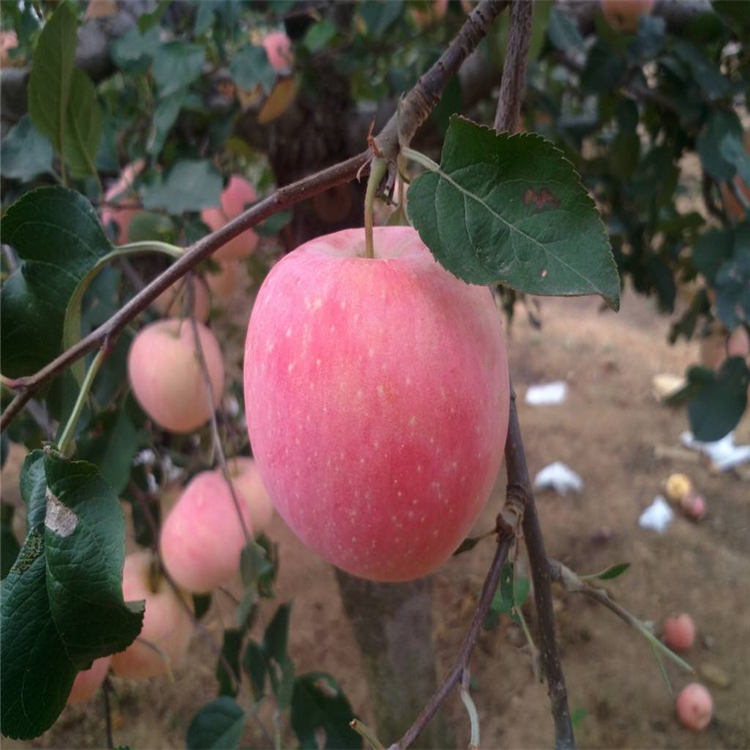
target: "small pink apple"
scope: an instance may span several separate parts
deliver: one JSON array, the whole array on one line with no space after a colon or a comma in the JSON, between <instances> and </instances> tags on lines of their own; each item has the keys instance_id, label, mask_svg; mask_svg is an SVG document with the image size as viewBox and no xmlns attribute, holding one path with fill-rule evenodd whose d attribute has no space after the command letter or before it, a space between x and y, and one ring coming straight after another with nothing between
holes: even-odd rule
<instances>
[{"instance_id":1,"label":"small pink apple","mask_svg":"<svg viewBox=\"0 0 750 750\"><path fill-rule=\"evenodd\" d=\"M77 704L89 700L99 689L103 683L109 670L112 657L108 656L95 660L89 669L79 672L74 681L73 686L68 698L67 705Z\"/></svg>"},{"instance_id":2,"label":"small pink apple","mask_svg":"<svg viewBox=\"0 0 750 750\"><path fill-rule=\"evenodd\" d=\"M679 652L686 651L692 647L695 638L696 630L695 625L690 615L684 613L679 615L666 618L664 624L664 640L666 645L671 649Z\"/></svg>"},{"instance_id":3,"label":"small pink apple","mask_svg":"<svg viewBox=\"0 0 750 750\"><path fill-rule=\"evenodd\" d=\"M404 581L428 574L449 558L473 526L491 491L502 460L509 414L509 378L500 315L489 290L457 279L438 264L412 227L379 227L374 229L375 259L366 259L364 230L346 230L314 239L283 258L265 278L252 311L245 348L244 385L247 422L254 455L274 505L300 539L324 558L354 575L380 581Z\"/></svg>"},{"instance_id":4,"label":"small pink apple","mask_svg":"<svg viewBox=\"0 0 750 750\"><path fill-rule=\"evenodd\" d=\"M711 720L713 712L713 701L709 691L700 683L691 683L682 690L676 699L676 709L678 717L684 726L692 731L697 732L706 728Z\"/></svg>"},{"instance_id":5,"label":"small pink apple","mask_svg":"<svg viewBox=\"0 0 750 750\"><path fill-rule=\"evenodd\" d=\"M698 521L703 519L706 513L706 504L704 498L699 494L695 492L690 492L680 500L680 507L684 515L691 520Z\"/></svg>"},{"instance_id":6,"label":"small pink apple","mask_svg":"<svg viewBox=\"0 0 750 750\"><path fill-rule=\"evenodd\" d=\"M245 179L238 175L233 175L221 196L221 207L203 209L201 216L202 221L213 231L218 230L231 220L243 213L245 206L257 200L257 194L254 187ZM253 253L259 241L259 237L255 231L248 229L223 246L212 255L213 259L217 261L236 260L246 257Z\"/></svg>"},{"instance_id":7,"label":"small pink apple","mask_svg":"<svg viewBox=\"0 0 750 750\"><path fill-rule=\"evenodd\" d=\"M221 306L229 298L233 297L237 291L237 287L239 268L239 261L225 261L218 264L219 268L215 271L211 270L206 271L204 277L211 292L212 298L217 306Z\"/></svg>"},{"instance_id":8,"label":"small pink apple","mask_svg":"<svg viewBox=\"0 0 750 750\"><path fill-rule=\"evenodd\" d=\"M155 561L150 552L143 550L126 556L123 572L123 594L126 601L145 600L145 610L142 630L139 637L124 651L113 655L111 664L113 672L119 676L131 679L143 679L167 673L180 666L187 651L193 630L191 618L168 581L154 569Z\"/></svg>"},{"instance_id":9,"label":"small pink apple","mask_svg":"<svg viewBox=\"0 0 750 750\"><path fill-rule=\"evenodd\" d=\"M133 340L128 357L128 374L133 392L138 402L151 419L167 431L178 433L192 432L207 422L211 415L208 392L198 359L191 322L172 318L155 322L142 329ZM223 389L224 369L220 347L213 333L199 322L197 328L213 391L214 406L220 402Z\"/></svg>"},{"instance_id":10,"label":"small pink apple","mask_svg":"<svg viewBox=\"0 0 750 750\"><path fill-rule=\"evenodd\" d=\"M291 66L293 60L293 56L290 39L284 32L276 31L268 34L263 40L263 46L265 49L270 63L274 70L278 72L288 70Z\"/></svg>"},{"instance_id":11,"label":"small pink apple","mask_svg":"<svg viewBox=\"0 0 750 750\"><path fill-rule=\"evenodd\" d=\"M118 227L118 234L115 241L119 244L124 244L128 242L128 232L130 223L135 215L139 213L140 209L132 194L132 186L136 178L145 166L145 162L142 158L126 166L123 170L121 177L107 189L104 197L107 203L116 203L119 207L115 208L110 206L103 208L101 212L101 222L105 227L113 220Z\"/></svg>"},{"instance_id":12,"label":"small pink apple","mask_svg":"<svg viewBox=\"0 0 750 750\"><path fill-rule=\"evenodd\" d=\"M168 516L162 528L160 539L160 550L166 569L174 581L183 588L194 593L206 593L223 584L230 582L239 572L241 552L246 542L229 487L220 471L206 471L196 475L187 486ZM251 535L253 527L250 512L241 492L236 488L243 519Z\"/></svg>"},{"instance_id":13,"label":"small pink apple","mask_svg":"<svg viewBox=\"0 0 750 750\"><path fill-rule=\"evenodd\" d=\"M247 457L237 457L229 461L229 467L235 487L242 496L248 508L252 522L253 531L257 535L265 531L268 527L272 519L274 510L273 504L262 480L259 469L255 460Z\"/></svg>"}]
</instances>

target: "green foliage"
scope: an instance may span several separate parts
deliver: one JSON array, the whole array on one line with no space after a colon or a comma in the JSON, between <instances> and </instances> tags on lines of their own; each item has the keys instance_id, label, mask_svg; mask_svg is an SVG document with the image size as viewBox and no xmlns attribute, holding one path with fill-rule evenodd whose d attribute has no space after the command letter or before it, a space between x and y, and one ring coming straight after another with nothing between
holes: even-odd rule
<instances>
[{"instance_id":1,"label":"green foliage","mask_svg":"<svg viewBox=\"0 0 750 750\"><path fill-rule=\"evenodd\" d=\"M516 624L520 624L520 619L516 611L523 606L530 592L530 580L522 576L516 576L514 565L506 560L501 571L500 584L494 596L488 613L483 625L485 629L490 630L496 627L501 615L506 614L510 615L512 621Z\"/></svg>"},{"instance_id":2,"label":"green foliage","mask_svg":"<svg viewBox=\"0 0 750 750\"><path fill-rule=\"evenodd\" d=\"M242 631L235 629L225 629L221 653L222 658L217 661L216 675L219 686L219 695L236 697L239 691L241 680L240 658L242 645Z\"/></svg>"},{"instance_id":3,"label":"green foliage","mask_svg":"<svg viewBox=\"0 0 750 750\"><path fill-rule=\"evenodd\" d=\"M3 656L0 672L2 695L2 732L8 737L25 739L37 736L52 725L64 707L77 671L89 668L94 659L125 649L140 633L144 603L124 604L121 587L124 558L124 518L116 496L90 463L69 461L52 453L35 451L26 458L20 482L22 496L28 507L29 532L15 564L3 582L0 633Z\"/></svg>"},{"instance_id":4,"label":"green foliage","mask_svg":"<svg viewBox=\"0 0 750 750\"><path fill-rule=\"evenodd\" d=\"M40 134L33 124L29 115L24 115L19 122L9 130L0 147L0 174L7 178L29 182L39 175L51 173L53 153L49 140Z\"/></svg>"},{"instance_id":5,"label":"green foliage","mask_svg":"<svg viewBox=\"0 0 750 750\"><path fill-rule=\"evenodd\" d=\"M219 206L222 188L222 179L209 162L204 160L186 160L178 163L172 168L163 183L152 187L146 191L143 201L145 208L153 210L162 209L171 214L178 215L188 211L198 211L206 207Z\"/></svg>"},{"instance_id":6,"label":"green foliage","mask_svg":"<svg viewBox=\"0 0 750 750\"><path fill-rule=\"evenodd\" d=\"M232 750L238 748L246 722L246 715L244 710L233 698L226 696L221 696L202 707L193 718L188 729L186 740L186 747L190 750Z\"/></svg>"},{"instance_id":7,"label":"green foliage","mask_svg":"<svg viewBox=\"0 0 750 750\"><path fill-rule=\"evenodd\" d=\"M265 92L270 92L273 87L276 77L275 71L271 65L264 47L249 44L245 44L233 58L230 67L230 72L232 79L240 88L251 92L255 90L256 86L260 86Z\"/></svg>"},{"instance_id":8,"label":"green foliage","mask_svg":"<svg viewBox=\"0 0 750 750\"><path fill-rule=\"evenodd\" d=\"M459 117L453 117L446 136L440 169L422 174L409 188L409 214L420 235L441 264L464 281L486 284L499 281L526 293L549 295L601 294L615 310L619 305L619 280L604 230L594 204L583 189L570 163L548 142L536 135L503 135Z\"/></svg>"}]
</instances>

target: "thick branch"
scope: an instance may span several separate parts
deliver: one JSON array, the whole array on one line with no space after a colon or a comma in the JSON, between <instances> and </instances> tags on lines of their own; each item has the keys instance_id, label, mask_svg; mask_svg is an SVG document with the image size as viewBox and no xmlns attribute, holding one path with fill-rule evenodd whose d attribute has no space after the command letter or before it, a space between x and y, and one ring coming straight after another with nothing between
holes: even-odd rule
<instances>
[{"instance_id":1,"label":"thick branch","mask_svg":"<svg viewBox=\"0 0 750 750\"><path fill-rule=\"evenodd\" d=\"M528 471L517 412L514 392L511 398L509 426L505 454L509 486L515 486L524 498L523 532L530 562L539 632L540 659L543 673L546 678L555 728L555 749L561 750L575 747L574 738L567 698L567 691L556 640L552 600L550 571Z\"/></svg>"},{"instance_id":2,"label":"thick branch","mask_svg":"<svg viewBox=\"0 0 750 750\"><path fill-rule=\"evenodd\" d=\"M0 431L4 429L29 400L35 391L89 352L107 342L112 342L126 326L164 291L233 238L283 209L335 186L353 180L365 169L371 157L370 151L365 151L352 158L281 188L220 229L206 236L190 247L182 257L149 284L105 323L32 376L18 379L9 384L19 392L5 410L0 421ZM393 116L375 140L376 149L391 161L397 156L400 142L408 144L419 126L429 116L446 84L485 35L496 17L509 0L483 0L469 16L456 37L443 54L402 100L401 112Z\"/></svg>"},{"instance_id":3,"label":"thick branch","mask_svg":"<svg viewBox=\"0 0 750 750\"><path fill-rule=\"evenodd\" d=\"M513 0L510 11L510 25L507 49L494 125L495 130L513 132L517 129L525 84L534 10L534 0Z\"/></svg>"}]
</instances>

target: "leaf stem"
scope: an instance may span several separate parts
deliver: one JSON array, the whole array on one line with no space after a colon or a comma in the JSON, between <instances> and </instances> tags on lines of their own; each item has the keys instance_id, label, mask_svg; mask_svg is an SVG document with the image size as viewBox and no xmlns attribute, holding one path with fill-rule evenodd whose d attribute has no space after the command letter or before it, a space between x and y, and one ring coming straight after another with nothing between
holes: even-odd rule
<instances>
[{"instance_id":1,"label":"leaf stem","mask_svg":"<svg viewBox=\"0 0 750 750\"><path fill-rule=\"evenodd\" d=\"M469 750L478 750L480 746L480 724L477 710L469 691L469 672L466 668L463 674L460 692L460 696L469 716L471 733L470 738Z\"/></svg>"},{"instance_id":2,"label":"leaf stem","mask_svg":"<svg viewBox=\"0 0 750 750\"><path fill-rule=\"evenodd\" d=\"M383 158L375 157L371 163L371 169L367 185L364 210L366 251L364 256L369 259L374 259L373 222L373 204L377 190L387 170L387 163Z\"/></svg>"},{"instance_id":3,"label":"leaf stem","mask_svg":"<svg viewBox=\"0 0 750 750\"><path fill-rule=\"evenodd\" d=\"M421 152L407 147L401 147L401 154L407 158L418 163L425 168L432 172L440 172L440 165Z\"/></svg>"},{"instance_id":4,"label":"leaf stem","mask_svg":"<svg viewBox=\"0 0 750 750\"><path fill-rule=\"evenodd\" d=\"M157 241L139 241L121 245L117 247L118 254L142 252L155 252L165 254L174 258L180 258L186 251L182 248L168 243Z\"/></svg>"},{"instance_id":5,"label":"leaf stem","mask_svg":"<svg viewBox=\"0 0 750 750\"><path fill-rule=\"evenodd\" d=\"M370 746L374 750L384 750L382 743L380 741L374 732L362 722L357 719L353 719L350 723L350 727L364 739Z\"/></svg>"},{"instance_id":6,"label":"leaf stem","mask_svg":"<svg viewBox=\"0 0 750 750\"><path fill-rule=\"evenodd\" d=\"M101 365L109 352L108 347L104 346L98 351L89 368L79 391L77 399L58 443L58 447L61 453L65 453L70 442L83 409L87 397L96 375Z\"/></svg>"}]
</instances>

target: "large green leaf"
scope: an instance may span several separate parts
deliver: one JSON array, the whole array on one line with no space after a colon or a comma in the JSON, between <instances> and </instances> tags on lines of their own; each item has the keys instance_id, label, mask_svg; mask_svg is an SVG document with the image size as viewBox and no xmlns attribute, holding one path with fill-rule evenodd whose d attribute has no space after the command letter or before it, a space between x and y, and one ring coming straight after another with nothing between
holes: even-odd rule
<instances>
[{"instance_id":1,"label":"large green leaf","mask_svg":"<svg viewBox=\"0 0 750 750\"><path fill-rule=\"evenodd\" d=\"M615 310L619 307L619 278L607 236L595 206L571 164L554 145L537 134L505 135L459 117L453 117L445 139L440 170L424 172L408 189L409 214L422 239L442 265L466 282L481 284L500 282L526 293L546 295L602 295Z\"/></svg>"},{"instance_id":2,"label":"large green leaf","mask_svg":"<svg viewBox=\"0 0 750 750\"><path fill-rule=\"evenodd\" d=\"M28 92L29 106L29 114L37 130L48 138L59 153L65 144L64 135L66 124L66 113L70 92L77 38L77 21L68 3L62 3L57 9L43 28L38 40L34 54Z\"/></svg>"},{"instance_id":3,"label":"large green leaf","mask_svg":"<svg viewBox=\"0 0 750 750\"><path fill-rule=\"evenodd\" d=\"M336 680L328 674L316 672L300 675L295 681L291 707L291 724L303 750L317 750L319 729L325 733L325 745L326 750L342 749L351 750L362 747L362 738L349 726L354 716L351 706Z\"/></svg>"},{"instance_id":4,"label":"large green leaf","mask_svg":"<svg viewBox=\"0 0 750 750\"><path fill-rule=\"evenodd\" d=\"M696 439L705 442L713 442L721 439L737 426L747 406L750 381L750 371L742 357L731 357L726 360L717 374L702 368L693 368L688 371L689 386L693 389L694 394L687 405L691 429Z\"/></svg>"},{"instance_id":5,"label":"large green leaf","mask_svg":"<svg viewBox=\"0 0 750 750\"><path fill-rule=\"evenodd\" d=\"M63 138L65 158L73 177L82 178L90 174L96 174L95 163L102 132L102 111L96 96L96 90L91 80L82 70L74 69L72 74Z\"/></svg>"},{"instance_id":6,"label":"large green leaf","mask_svg":"<svg viewBox=\"0 0 750 750\"><path fill-rule=\"evenodd\" d=\"M19 122L9 130L0 147L0 174L5 177L28 182L38 175L52 172L52 165L53 151L49 140L37 130L28 115L24 115Z\"/></svg>"},{"instance_id":7,"label":"large green leaf","mask_svg":"<svg viewBox=\"0 0 750 750\"><path fill-rule=\"evenodd\" d=\"M117 497L92 465L37 451L24 464L21 487L25 502L34 507L33 522L18 559L3 582L0 618L0 642L3 657L0 667L2 733L9 737L24 739L35 738L51 726L64 708L77 671L89 668L94 659L125 649L140 633L143 615L143 602L125 604L122 594L122 575L125 553L125 520ZM38 519L41 495L45 497L44 519Z\"/></svg>"},{"instance_id":8,"label":"large green leaf","mask_svg":"<svg viewBox=\"0 0 750 750\"><path fill-rule=\"evenodd\" d=\"M203 706L193 718L187 731L186 744L188 750L233 750L239 746L246 720L245 712L232 697L222 696Z\"/></svg>"},{"instance_id":9,"label":"large green leaf","mask_svg":"<svg viewBox=\"0 0 750 750\"><path fill-rule=\"evenodd\" d=\"M259 85L267 92L271 91L276 79L276 73L269 61L268 56L264 47L246 44L234 55L230 65L230 72L232 79L237 86L247 91L252 91Z\"/></svg>"},{"instance_id":10,"label":"large green leaf","mask_svg":"<svg viewBox=\"0 0 750 750\"><path fill-rule=\"evenodd\" d=\"M222 187L222 178L208 160L184 160L175 165L163 183L148 190L144 196L144 206L148 209L163 209L172 214L179 215L188 211L198 211L204 208L220 205Z\"/></svg>"},{"instance_id":11,"label":"large green leaf","mask_svg":"<svg viewBox=\"0 0 750 750\"><path fill-rule=\"evenodd\" d=\"M45 365L60 352L65 330L68 345L80 336L80 310L81 284L94 267L98 267L113 250L90 203L81 194L59 187L45 187L26 193L8 209L0 225L3 241L14 248L23 262L3 286L0 301L3 322L0 338L3 354L2 368L4 376L15 377L31 373ZM75 304L70 304L75 294Z\"/></svg>"},{"instance_id":12,"label":"large green leaf","mask_svg":"<svg viewBox=\"0 0 750 750\"><path fill-rule=\"evenodd\" d=\"M159 94L161 98L169 96L190 84L200 76L205 60L205 51L202 45L176 41L161 44L157 49L154 57L153 66L154 79L159 87Z\"/></svg>"}]
</instances>

